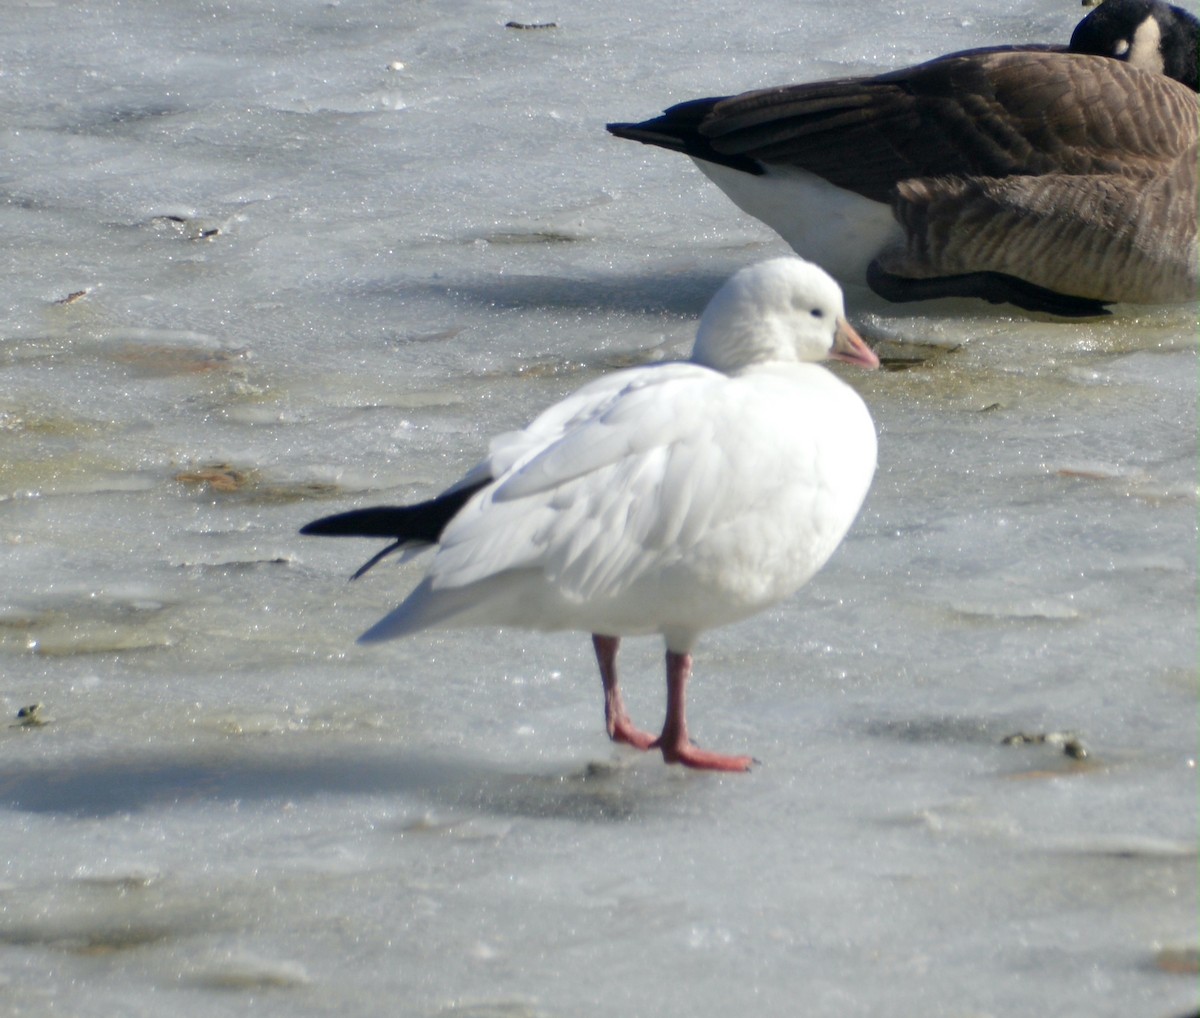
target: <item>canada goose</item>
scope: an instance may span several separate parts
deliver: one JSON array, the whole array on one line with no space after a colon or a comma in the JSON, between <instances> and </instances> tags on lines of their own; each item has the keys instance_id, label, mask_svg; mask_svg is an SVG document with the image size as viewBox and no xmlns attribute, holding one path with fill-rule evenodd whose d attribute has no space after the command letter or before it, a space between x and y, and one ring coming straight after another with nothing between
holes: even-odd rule
<instances>
[{"instance_id":1,"label":"canada goose","mask_svg":"<svg viewBox=\"0 0 1200 1018\"><path fill-rule=\"evenodd\" d=\"M800 255L821 264L845 285L866 285L893 302L965 295L1065 317L1100 316L1109 302L1161 303L1195 299L1200 283L1197 255L1197 95L1188 85L1141 67L1185 67L1196 46L1196 19L1157 0L1107 0L1078 25L1072 44L1091 53L1066 52L1054 47L1007 47L967 51L880 76L798 84L682 103L643 123L607 125L612 134L685 153L742 209L774 228Z\"/></svg>"}]
</instances>

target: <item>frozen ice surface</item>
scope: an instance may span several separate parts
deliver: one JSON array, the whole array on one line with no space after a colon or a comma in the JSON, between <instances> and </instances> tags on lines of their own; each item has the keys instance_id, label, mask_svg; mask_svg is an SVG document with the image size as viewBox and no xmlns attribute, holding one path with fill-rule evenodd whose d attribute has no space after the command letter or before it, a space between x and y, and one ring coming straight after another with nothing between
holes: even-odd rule
<instances>
[{"instance_id":1,"label":"frozen ice surface","mask_svg":"<svg viewBox=\"0 0 1200 1018\"><path fill-rule=\"evenodd\" d=\"M1065 39L1081 10L1069 3L797 3L582 5L533 2L12 2L0 48L0 274L4 279L0 349L0 709L0 1013L44 1016L408 1014L420 1016L997 1015L1177 1016L1196 1005L1197 385L1195 308L1124 310L1102 323L1052 324L956 304L897 309L851 293L851 314L896 370L853 376L879 423L881 471L858 523L828 568L788 604L701 641L691 703L696 736L718 751L751 751L764 762L748 777L697 776L607 744L589 641L575 634L439 633L365 650L352 640L414 584L420 565L382 567L353 585L345 578L374 548L295 535L308 518L358 504L426 497L470 467L490 436L612 366L684 353L701 307L725 275L784 246L733 208L683 159L607 137L606 120L643 118L682 98L895 66L976 44ZM659 645L630 641L623 658L634 719L656 726L664 698ZM17 709L38 703L46 725L17 725ZM1085 760L1064 755L1065 732L1083 743Z\"/></svg>"}]
</instances>

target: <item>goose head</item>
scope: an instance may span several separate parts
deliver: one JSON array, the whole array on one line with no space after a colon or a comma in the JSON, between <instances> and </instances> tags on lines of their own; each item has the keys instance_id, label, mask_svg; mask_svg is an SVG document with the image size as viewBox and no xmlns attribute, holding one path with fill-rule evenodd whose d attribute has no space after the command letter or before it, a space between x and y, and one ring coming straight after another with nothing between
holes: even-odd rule
<instances>
[{"instance_id":1,"label":"goose head","mask_svg":"<svg viewBox=\"0 0 1200 1018\"><path fill-rule=\"evenodd\" d=\"M755 364L818 362L830 359L842 360L871 368L878 366L879 360L846 320L842 291L836 281L817 265L794 257L780 257L744 268L729 279L711 300L701 318L691 360L729 374Z\"/></svg>"},{"instance_id":2,"label":"goose head","mask_svg":"<svg viewBox=\"0 0 1200 1018\"><path fill-rule=\"evenodd\" d=\"M1200 90L1197 65L1200 48L1200 20L1185 10L1160 0L1104 0L1101 4L1077 25L1069 44L1069 51L1117 58L1143 70L1164 74L1188 86L1194 91Z\"/></svg>"}]
</instances>

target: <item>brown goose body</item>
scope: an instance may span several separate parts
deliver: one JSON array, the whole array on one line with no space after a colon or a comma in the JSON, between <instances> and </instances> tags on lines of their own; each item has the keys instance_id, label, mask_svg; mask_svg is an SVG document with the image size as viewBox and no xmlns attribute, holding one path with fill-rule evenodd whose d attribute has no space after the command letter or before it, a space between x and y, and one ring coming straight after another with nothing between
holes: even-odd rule
<instances>
[{"instance_id":1,"label":"brown goose body","mask_svg":"<svg viewBox=\"0 0 1200 1018\"><path fill-rule=\"evenodd\" d=\"M884 75L787 86L680 104L646 123L609 125L613 134L687 153L743 208L767 222L803 255L821 260L811 249L814 215L801 208L813 178L871 209L889 208L894 222L888 231L865 231L859 251L837 251L833 271L847 285L867 283L890 300L911 300L953 295L976 296L1061 315L1098 314L1108 302L1162 303L1195 299L1200 285L1197 255L1197 94L1178 81L1107 58L1046 48L971 50Z\"/></svg>"}]
</instances>

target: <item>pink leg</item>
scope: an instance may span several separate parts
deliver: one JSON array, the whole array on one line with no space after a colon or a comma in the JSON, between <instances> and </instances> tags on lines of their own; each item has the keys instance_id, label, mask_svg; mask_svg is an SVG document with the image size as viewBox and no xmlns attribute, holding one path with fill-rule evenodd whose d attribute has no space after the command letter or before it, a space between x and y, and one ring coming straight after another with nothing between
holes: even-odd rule
<instances>
[{"instance_id":1,"label":"pink leg","mask_svg":"<svg viewBox=\"0 0 1200 1018\"><path fill-rule=\"evenodd\" d=\"M702 750L693 745L688 737L685 713L685 687L691 671L691 655L668 651L666 657L667 681L667 711L662 734L655 744L661 749L664 759L669 763L678 763L691 768L725 771L743 772L749 770L754 761L751 756L733 756Z\"/></svg>"},{"instance_id":2,"label":"pink leg","mask_svg":"<svg viewBox=\"0 0 1200 1018\"><path fill-rule=\"evenodd\" d=\"M592 640L604 688L606 726L609 736L613 741L627 744L641 750L649 749L656 741L654 736L635 727L627 714L618 684L616 658L620 642L618 637L593 634Z\"/></svg>"}]
</instances>

